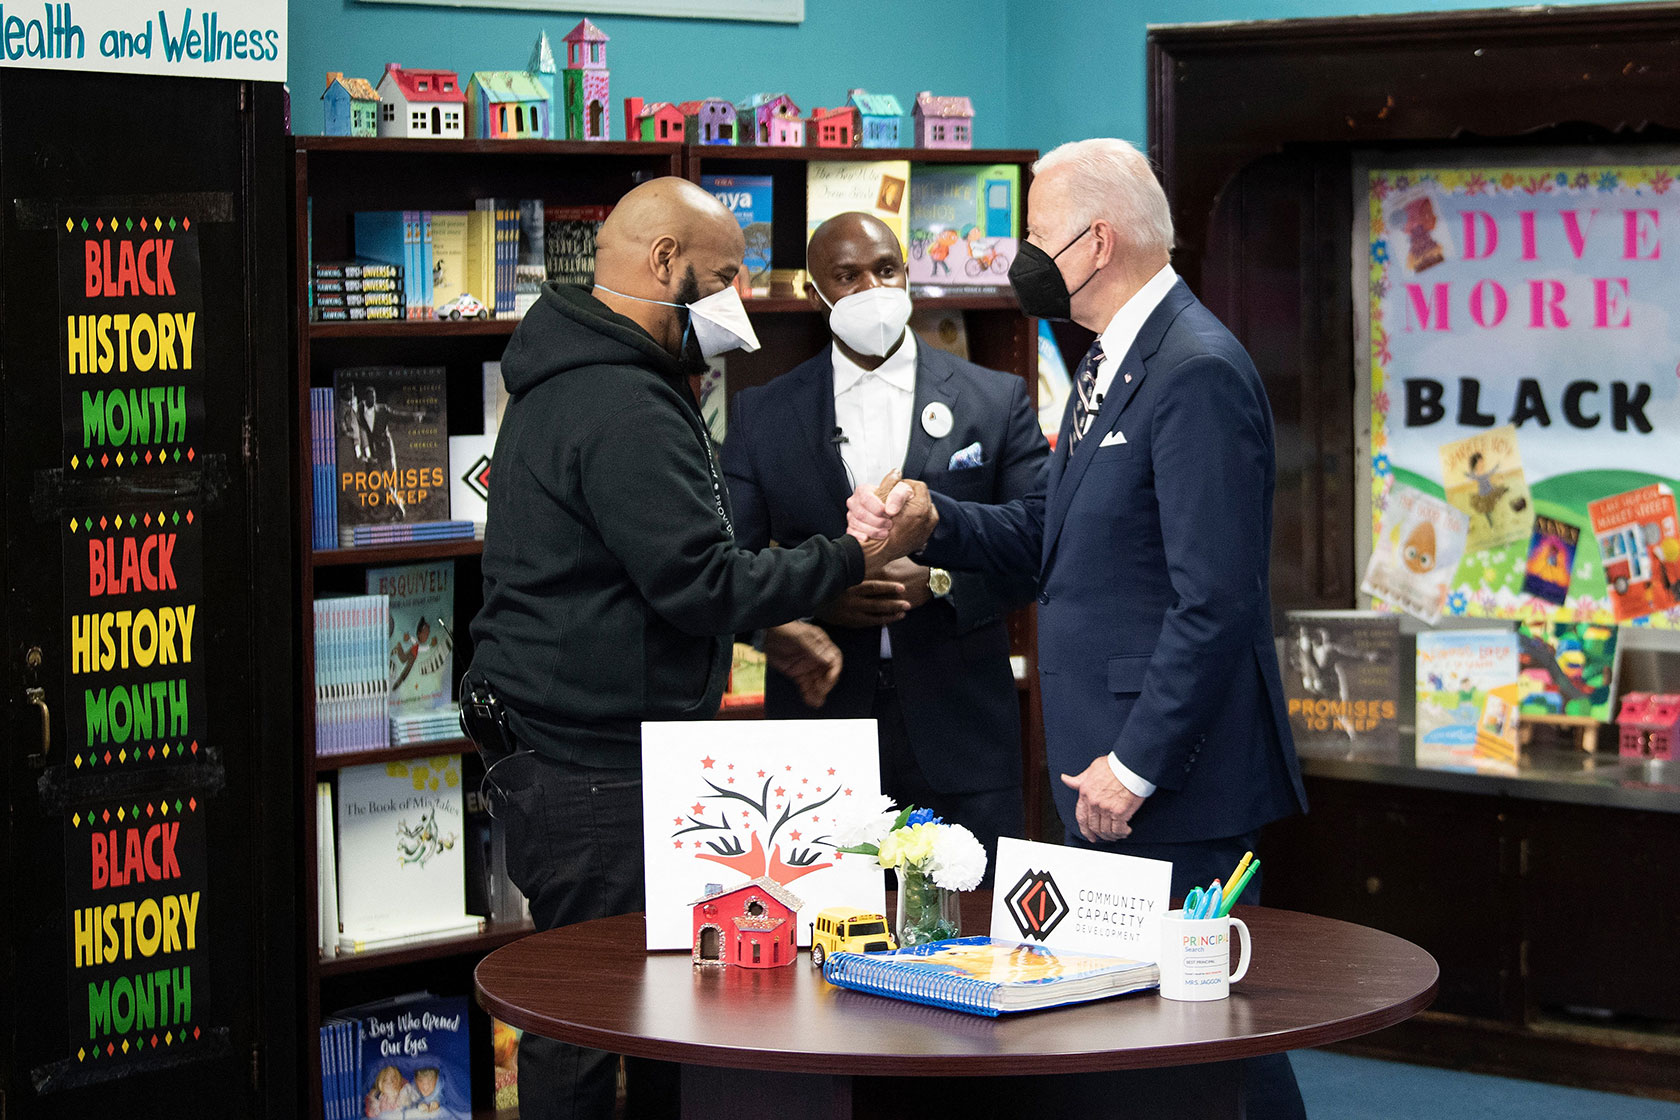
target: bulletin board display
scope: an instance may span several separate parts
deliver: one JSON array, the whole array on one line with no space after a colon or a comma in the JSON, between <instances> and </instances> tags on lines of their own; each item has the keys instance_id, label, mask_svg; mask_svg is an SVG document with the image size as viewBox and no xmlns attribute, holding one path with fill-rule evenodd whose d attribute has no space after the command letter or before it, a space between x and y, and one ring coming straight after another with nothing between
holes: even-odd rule
<instances>
[{"instance_id":1,"label":"bulletin board display","mask_svg":"<svg viewBox=\"0 0 1680 1120\"><path fill-rule=\"evenodd\" d=\"M1666 161L1632 162L1622 153L1552 151L1536 164L1515 165L1507 151L1497 160L1366 158L1355 168L1354 302L1369 412L1361 439L1369 467L1369 535L1360 558L1378 609L1405 609L1435 621L1414 604L1433 602L1438 615L1626 624L1680 630L1680 531L1674 510L1680 459L1680 153L1668 152Z\"/></svg>"}]
</instances>

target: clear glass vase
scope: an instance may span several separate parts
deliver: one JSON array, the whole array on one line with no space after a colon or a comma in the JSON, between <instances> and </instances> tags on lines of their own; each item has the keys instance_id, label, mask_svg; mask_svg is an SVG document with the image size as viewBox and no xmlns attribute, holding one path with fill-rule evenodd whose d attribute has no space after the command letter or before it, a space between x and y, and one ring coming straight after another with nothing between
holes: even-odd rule
<instances>
[{"instance_id":1,"label":"clear glass vase","mask_svg":"<svg viewBox=\"0 0 1680 1120\"><path fill-rule=\"evenodd\" d=\"M895 931L899 947L909 947L958 937L960 929L960 905L958 892L939 887L920 870L912 867L897 868L898 885Z\"/></svg>"}]
</instances>

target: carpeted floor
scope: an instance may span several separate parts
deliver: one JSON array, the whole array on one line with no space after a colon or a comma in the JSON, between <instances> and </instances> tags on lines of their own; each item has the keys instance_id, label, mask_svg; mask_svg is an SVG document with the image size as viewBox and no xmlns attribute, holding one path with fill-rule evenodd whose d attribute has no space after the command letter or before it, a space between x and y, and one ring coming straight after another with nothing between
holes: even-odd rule
<instances>
[{"instance_id":1,"label":"carpeted floor","mask_svg":"<svg viewBox=\"0 0 1680 1120\"><path fill-rule=\"evenodd\" d=\"M1429 1067L1354 1057L1324 1051L1297 1051L1290 1054L1310 1120L1680 1120L1680 1104Z\"/></svg>"}]
</instances>

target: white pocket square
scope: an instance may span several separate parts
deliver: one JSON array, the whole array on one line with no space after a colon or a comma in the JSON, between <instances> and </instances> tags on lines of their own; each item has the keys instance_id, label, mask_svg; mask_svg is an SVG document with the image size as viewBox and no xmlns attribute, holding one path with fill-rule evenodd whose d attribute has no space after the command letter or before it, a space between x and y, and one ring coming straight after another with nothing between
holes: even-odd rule
<instances>
[{"instance_id":1,"label":"white pocket square","mask_svg":"<svg viewBox=\"0 0 1680 1120\"><path fill-rule=\"evenodd\" d=\"M1117 429L1104 436L1099 445L1099 448L1124 444L1128 442L1122 431Z\"/></svg>"},{"instance_id":2,"label":"white pocket square","mask_svg":"<svg viewBox=\"0 0 1680 1120\"><path fill-rule=\"evenodd\" d=\"M983 465L983 453L981 444L977 441L952 454L948 463L947 470L954 471L977 468Z\"/></svg>"}]
</instances>

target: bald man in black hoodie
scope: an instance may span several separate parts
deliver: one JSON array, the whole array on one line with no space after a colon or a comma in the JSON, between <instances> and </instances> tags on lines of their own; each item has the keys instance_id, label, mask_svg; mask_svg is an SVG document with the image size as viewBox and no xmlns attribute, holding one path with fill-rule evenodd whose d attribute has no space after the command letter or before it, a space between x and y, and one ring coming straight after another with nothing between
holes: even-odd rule
<instances>
[{"instance_id":1,"label":"bald man in black hoodie","mask_svg":"<svg viewBox=\"0 0 1680 1120\"><path fill-rule=\"evenodd\" d=\"M708 193L686 180L666 177L637 187L623 198L599 231L595 290L549 284L516 330L503 357L502 372L510 398L497 439L483 562L484 604L471 626L475 649L470 675L500 698L519 751L493 768L497 816L507 829L509 874L528 899L538 929L644 909L639 725L645 720L710 719L719 709L735 633L767 628L766 654L819 704L840 671L839 653L818 628L795 622L875 570L854 538L814 538L789 547L749 553L735 545L728 495L688 379L706 368L687 306L726 289L741 266L744 242L736 220ZM520 1048L521 1117L610 1117L614 1106L615 1057L526 1034ZM629 1115L677 1115L675 1068L631 1061Z\"/></svg>"}]
</instances>

